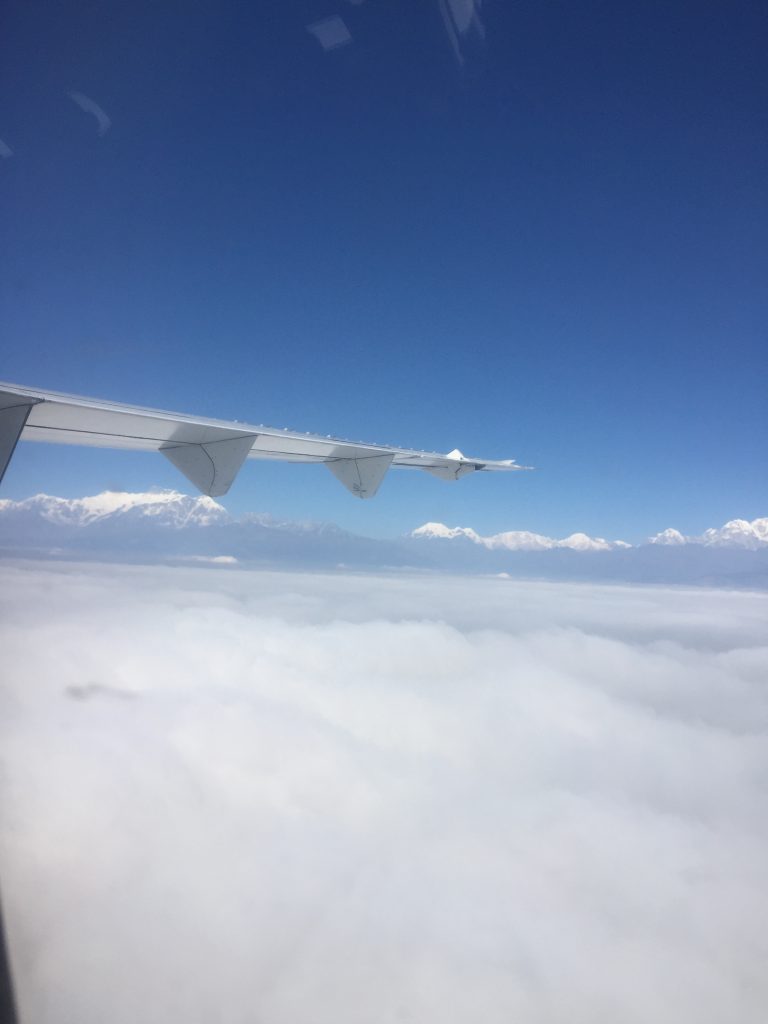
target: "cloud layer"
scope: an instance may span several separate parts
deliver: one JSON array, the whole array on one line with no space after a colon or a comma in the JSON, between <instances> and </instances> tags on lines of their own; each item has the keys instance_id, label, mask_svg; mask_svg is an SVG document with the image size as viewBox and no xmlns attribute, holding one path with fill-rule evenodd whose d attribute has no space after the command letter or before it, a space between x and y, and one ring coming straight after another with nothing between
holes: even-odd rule
<instances>
[{"instance_id":1,"label":"cloud layer","mask_svg":"<svg viewBox=\"0 0 768 1024\"><path fill-rule=\"evenodd\" d=\"M767 597L758 594L521 583L504 580L435 579L59 565L3 568L0 643L5 668L0 711L3 891L23 1022L148 1022L457 1022L763 1022L768 1001L768 800Z\"/></svg>"}]
</instances>

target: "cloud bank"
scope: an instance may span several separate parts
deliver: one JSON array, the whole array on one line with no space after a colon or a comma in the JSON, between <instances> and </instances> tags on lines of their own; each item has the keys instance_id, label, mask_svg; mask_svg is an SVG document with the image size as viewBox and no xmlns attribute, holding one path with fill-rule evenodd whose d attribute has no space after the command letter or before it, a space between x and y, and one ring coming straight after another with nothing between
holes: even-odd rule
<instances>
[{"instance_id":1,"label":"cloud bank","mask_svg":"<svg viewBox=\"0 0 768 1024\"><path fill-rule=\"evenodd\" d=\"M22 1021L91 1024L177 1021L280 1024L414 1021L468 1022L763 1022L768 1001L768 800L767 597L760 594L523 583L497 579L321 575L39 564L3 567L0 639L4 668L0 714L2 831L0 870Z\"/></svg>"}]
</instances>

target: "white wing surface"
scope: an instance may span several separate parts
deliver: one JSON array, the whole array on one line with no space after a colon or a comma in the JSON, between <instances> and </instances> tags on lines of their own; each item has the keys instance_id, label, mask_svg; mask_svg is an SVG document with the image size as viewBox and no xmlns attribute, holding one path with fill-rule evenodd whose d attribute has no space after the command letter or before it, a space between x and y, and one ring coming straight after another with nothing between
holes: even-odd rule
<instances>
[{"instance_id":1,"label":"white wing surface","mask_svg":"<svg viewBox=\"0 0 768 1024\"><path fill-rule=\"evenodd\" d=\"M126 405L19 386L0 382L0 481L19 439L96 447L162 452L202 493L215 497L226 493L246 459L267 459L296 462L322 462L353 495L368 499L376 493L389 467L422 469L443 479L454 480L476 471L508 471L530 468L517 465L514 460L497 461L468 458L457 450L444 454L362 443L236 422L229 422Z\"/></svg>"}]
</instances>

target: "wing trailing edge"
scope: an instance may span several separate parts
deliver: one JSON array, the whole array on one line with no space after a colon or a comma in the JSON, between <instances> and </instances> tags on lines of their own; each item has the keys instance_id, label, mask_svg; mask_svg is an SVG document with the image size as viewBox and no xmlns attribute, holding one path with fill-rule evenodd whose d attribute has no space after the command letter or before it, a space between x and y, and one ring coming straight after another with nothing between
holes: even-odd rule
<instances>
[{"instance_id":1,"label":"wing trailing edge","mask_svg":"<svg viewBox=\"0 0 768 1024\"><path fill-rule=\"evenodd\" d=\"M19 440L36 441L107 448L161 452L197 489L210 496L226 495L246 459L261 459L326 464L335 477L353 494L361 498L373 498L390 466L423 470L442 479L455 480L478 471L510 471L528 469L512 460L480 460L464 456L458 449L446 454L365 443L133 406L20 386L0 382L0 480Z\"/></svg>"}]
</instances>

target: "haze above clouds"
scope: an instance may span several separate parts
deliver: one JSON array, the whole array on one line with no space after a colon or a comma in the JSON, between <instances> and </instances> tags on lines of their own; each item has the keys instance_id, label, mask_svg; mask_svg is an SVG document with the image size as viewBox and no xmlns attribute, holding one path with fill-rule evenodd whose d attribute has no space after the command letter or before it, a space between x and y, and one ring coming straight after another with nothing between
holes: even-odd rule
<instances>
[{"instance_id":1,"label":"haze above clouds","mask_svg":"<svg viewBox=\"0 0 768 1024\"><path fill-rule=\"evenodd\" d=\"M2 568L2 880L22 1021L89 1024L143 1022L460 1022L763 1022L768 1001L768 810L765 786L768 769L768 598L758 593L523 583L500 579L285 574L209 569L20 564Z\"/></svg>"}]
</instances>

